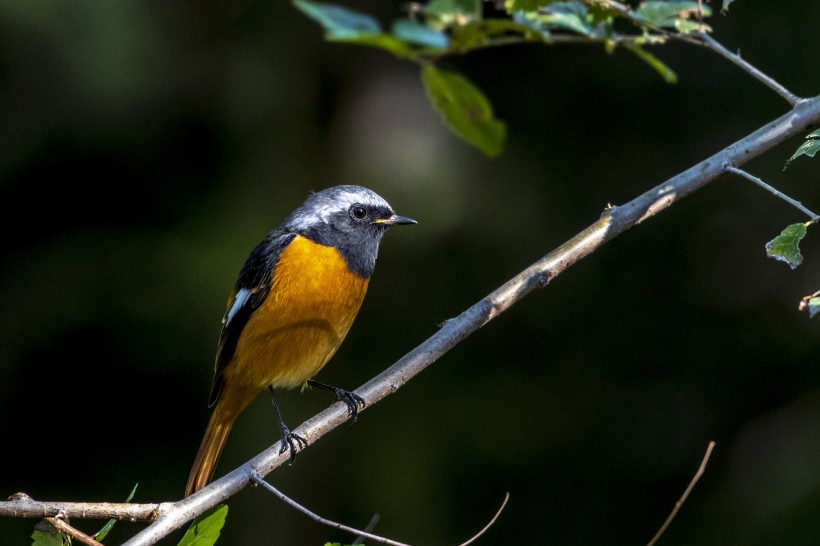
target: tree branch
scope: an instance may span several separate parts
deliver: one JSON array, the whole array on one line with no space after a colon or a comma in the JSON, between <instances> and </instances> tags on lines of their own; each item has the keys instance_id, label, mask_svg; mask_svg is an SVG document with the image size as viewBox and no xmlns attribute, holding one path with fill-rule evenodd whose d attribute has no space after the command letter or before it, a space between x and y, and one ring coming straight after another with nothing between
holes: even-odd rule
<instances>
[{"instance_id":1,"label":"tree branch","mask_svg":"<svg viewBox=\"0 0 820 546\"><path fill-rule=\"evenodd\" d=\"M455 318L445 321L440 330L400 360L356 391L367 401L367 409L394 392L459 343L537 288L545 287L551 280L610 240L661 211L716 179L730 167L739 166L788 139L803 133L812 126L820 124L820 96L800 101L791 111L701 162L623 205L609 208L601 218ZM19 494L10 501L0 502L0 515L19 517L49 517L61 513L74 518L120 519L154 521L148 527L127 542L125 546L146 546L154 543L211 507L225 500L251 483L254 475L264 476L288 460L287 455L280 455L278 442L250 461L190 497L177 502L154 504L106 503L70 503L38 502ZM347 421L346 406L336 403L293 430L307 439L311 445L324 435Z\"/></svg>"},{"instance_id":2,"label":"tree branch","mask_svg":"<svg viewBox=\"0 0 820 546\"><path fill-rule=\"evenodd\" d=\"M743 59L738 54L734 54L704 31L697 34L701 38L701 43L721 56L727 59L745 71L753 77L780 95L794 107L806 99L799 97L788 90L776 81Z\"/></svg>"},{"instance_id":3,"label":"tree branch","mask_svg":"<svg viewBox=\"0 0 820 546\"><path fill-rule=\"evenodd\" d=\"M162 509L162 504L148 504L114 503L102 502L98 503L68 502L42 502L36 501L24 493L16 493L10 497L8 501L0 502L0 516L23 518L41 518L63 516L71 518L88 519L112 519L133 521L154 521Z\"/></svg>"},{"instance_id":4,"label":"tree branch","mask_svg":"<svg viewBox=\"0 0 820 546\"><path fill-rule=\"evenodd\" d=\"M710 157L625 204L608 209L599 220L529 267L455 318L445 321L440 330L383 372L355 391L367 401L366 409L393 393L459 343L537 288L542 288L565 270L617 236L713 181L724 173L727 165L741 165L788 139L803 133L810 127L820 123L820 97L800 101L792 110ZM162 504L157 518L150 526L127 542L124 546L146 546L154 543L206 510L228 498L251 483L254 475L265 476L288 460L288 455L279 455L279 441L250 461L182 501ZM329 432L348 421L345 404L336 403L293 430L307 439L310 445Z\"/></svg>"},{"instance_id":5,"label":"tree branch","mask_svg":"<svg viewBox=\"0 0 820 546\"><path fill-rule=\"evenodd\" d=\"M565 270L620 234L639 224L716 179L730 167L741 165L786 140L803 133L812 126L820 124L820 96L800 101L791 111L701 162L623 205L609 208L599 220L529 267L455 318L445 321L440 330L393 365L356 391L367 401L367 409L394 392L459 343L537 288L543 287ZM288 460L287 455L280 455L278 442L250 461L190 497L177 502L157 504L77 503L37 502L21 494L11 501L0 502L0 514L16 517L53 517L62 511L67 517L109 519L146 520L154 522L126 543L126 546L146 546L154 543L211 507L225 500L251 483L254 475L264 476ZM304 423L294 431L307 439L311 445L324 435L347 421L346 407L342 404L335 404Z\"/></svg>"},{"instance_id":6,"label":"tree branch","mask_svg":"<svg viewBox=\"0 0 820 546\"><path fill-rule=\"evenodd\" d=\"M731 166L727 166L726 171L736 174L758 185L771 193L787 202L809 216L813 221L817 221L820 217L809 209L804 206L799 202L793 199L766 183L761 179L752 175L744 170Z\"/></svg>"}]
</instances>

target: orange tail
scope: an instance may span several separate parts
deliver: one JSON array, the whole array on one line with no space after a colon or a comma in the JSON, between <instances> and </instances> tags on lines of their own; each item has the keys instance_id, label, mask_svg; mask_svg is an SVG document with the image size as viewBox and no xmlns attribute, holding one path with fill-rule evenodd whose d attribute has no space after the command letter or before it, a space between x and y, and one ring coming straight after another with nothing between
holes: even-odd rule
<instances>
[{"instance_id":1,"label":"orange tail","mask_svg":"<svg viewBox=\"0 0 820 546\"><path fill-rule=\"evenodd\" d=\"M237 417L255 397L259 389L242 385L226 384L220 393L212 414L189 477L185 492L186 497L206 486L211 480L229 433Z\"/></svg>"},{"instance_id":2,"label":"orange tail","mask_svg":"<svg viewBox=\"0 0 820 546\"><path fill-rule=\"evenodd\" d=\"M189 496L204 487L210 482L230 431L239 412L225 411L225 405L220 401L215 407L199 449L185 489L185 497Z\"/></svg>"}]
</instances>

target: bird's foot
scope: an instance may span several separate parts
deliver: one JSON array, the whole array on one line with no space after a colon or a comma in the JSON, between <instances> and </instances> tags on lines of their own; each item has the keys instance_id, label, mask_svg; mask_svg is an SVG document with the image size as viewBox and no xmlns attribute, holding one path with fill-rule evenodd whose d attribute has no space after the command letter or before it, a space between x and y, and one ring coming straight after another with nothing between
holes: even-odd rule
<instances>
[{"instance_id":1,"label":"bird's foot","mask_svg":"<svg viewBox=\"0 0 820 546\"><path fill-rule=\"evenodd\" d=\"M309 379L308 384L311 386L326 390L334 394L336 401L341 401L347 406L348 414L354 422L356 422L359 411L366 406L365 400L360 396L353 392L321 383Z\"/></svg>"},{"instance_id":2,"label":"bird's foot","mask_svg":"<svg viewBox=\"0 0 820 546\"><path fill-rule=\"evenodd\" d=\"M292 465L295 461L296 455L298 450L302 449L308 445L306 439L300 435L291 432L288 427L282 425L281 430L282 435L279 455L283 454L286 450L290 450L290 462Z\"/></svg>"}]
</instances>

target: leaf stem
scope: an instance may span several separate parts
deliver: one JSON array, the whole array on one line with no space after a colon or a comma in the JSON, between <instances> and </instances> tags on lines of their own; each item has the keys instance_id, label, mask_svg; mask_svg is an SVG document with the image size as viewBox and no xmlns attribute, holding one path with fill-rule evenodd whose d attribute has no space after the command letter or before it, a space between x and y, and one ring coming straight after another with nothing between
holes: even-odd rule
<instances>
[{"instance_id":1,"label":"leaf stem","mask_svg":"<svg viewBox=\"0 0 820 546\"><path fill-rule=\"evenodd\" d=\"M766 190L797 208L809 216L812 222L820 221L820 216L810 210L797 201L791 198L758 178L743 170L730 165L726 165L724 170L738 175L748 180L753 182Z\"/></svg>"}]
</instances>

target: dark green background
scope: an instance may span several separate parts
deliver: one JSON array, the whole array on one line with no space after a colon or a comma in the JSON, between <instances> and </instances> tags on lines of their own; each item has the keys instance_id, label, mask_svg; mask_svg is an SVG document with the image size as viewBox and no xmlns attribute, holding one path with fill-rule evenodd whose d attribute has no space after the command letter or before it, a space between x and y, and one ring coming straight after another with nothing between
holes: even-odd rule
<instances>
[{"instance_id":1,"label":"dark green background","mask_svg":"<svg viewBox=\"0 0 820 546\"><path fill-rule=\"evenodd\" d=\"M436 324L457 314L597 218L607 203L624 203L787 111L782 99L707 49L675 44L652 50L678 72L681 82L672 86L627 52L604 53L600 46L517 46L448 59L442 66L465 73L484 90L509 128L510 142L502 157L490 160L447 133L426 101L416 66L371 49L324 42L320 28L284 2L9 1L0 4L0 421L0 496L22 491L41 500L119 501L139 482L136 502L179 499L205 424L214 348L227 295L249 250L312 190L344 182L370 186L420 225L396 230L386 238L368 297L345 344L319 379L351 388L363 383L436 331ZM455 544L477 532L510 491L509 506L480 544L646 544L692 477L710 439L718 444L707 472L662 544L818 544L820 539L820 324L797 312L798 298L820 288L820 236L813 227L802 248L807 262L796 271L765 257L763 245L789 223L806 220L799 212L740 178L726 176L608 245L477 333L393 396L364 413L355 427L338 429L268 478L290 496L326 517L360 527L380 512L377 533L415 544ZM717 38L800 95L820 94L817 33L820 10L813 2L736 0L729 15L712 18ZM232 498L223 545L308 544L350 540L254 488ZM814 210L820 210L820 161L800 158L784 174L781 167L802 140L797 137L746 167ZM262 396L239 420L217 472L228 472L278 439L274 414ZM280 397L288 421L294 426L328 405L327 394L288 392ZM0 544L26 544L34 521L1 519ZM400 14L400 2L348 2L386 22ZM121 522L108 542L120 543L142 526ZM103 523L74 522L91 533Z\"/></svg>"}]
</instances>

